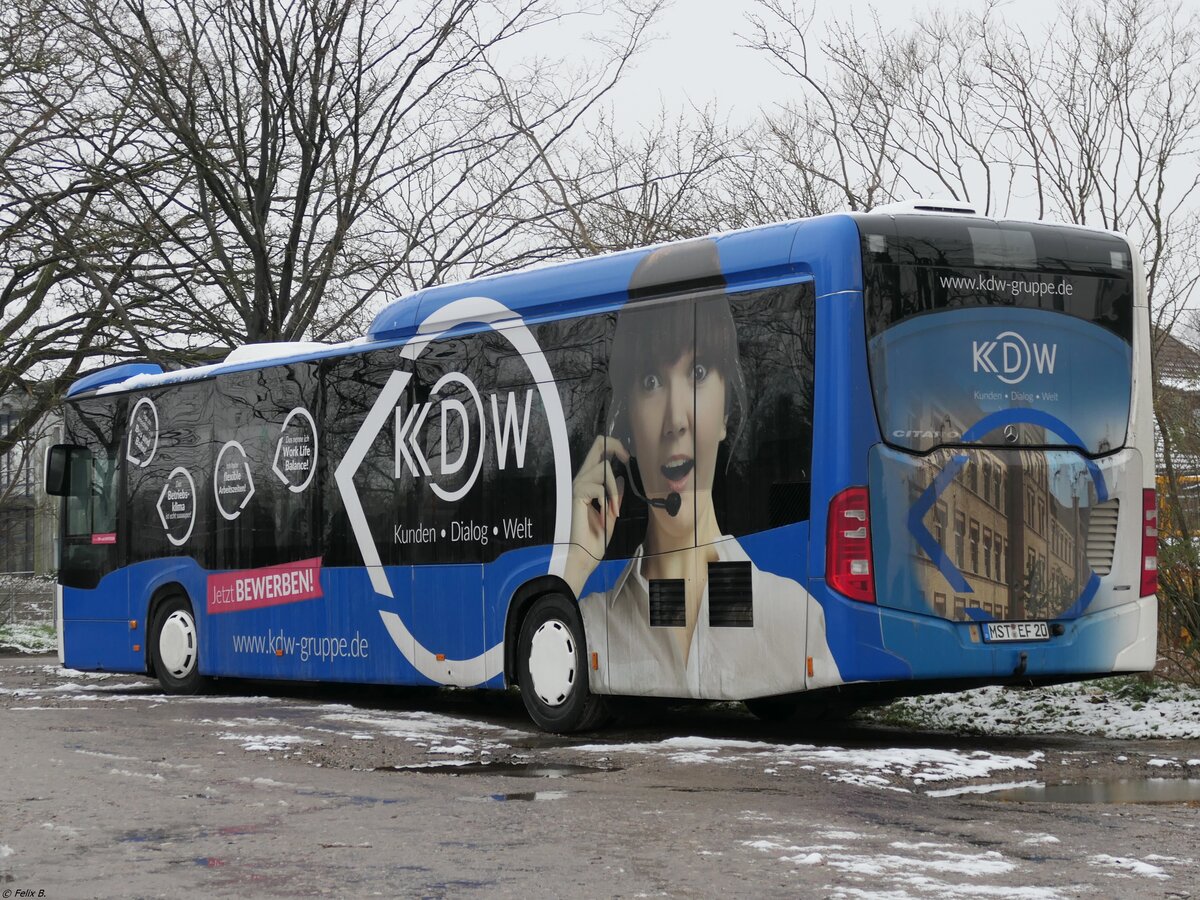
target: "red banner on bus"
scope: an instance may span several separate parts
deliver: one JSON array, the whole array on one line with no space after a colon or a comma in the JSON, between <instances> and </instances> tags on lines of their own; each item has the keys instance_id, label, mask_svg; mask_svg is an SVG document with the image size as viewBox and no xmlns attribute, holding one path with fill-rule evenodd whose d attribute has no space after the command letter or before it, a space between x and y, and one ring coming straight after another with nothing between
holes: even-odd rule
<instances>
[{"instance_id":1,"label":"red banner on bus","mask_svg":"<svg viewBox=\"0 0 1200 900\"><path fill-rule=\"evenodd\" d=\"M207 581L207 611L211 614L261 608L323 597L320 581L321 557L250 570L228 572L210 575Z\"/></svg>"}]
</instances>

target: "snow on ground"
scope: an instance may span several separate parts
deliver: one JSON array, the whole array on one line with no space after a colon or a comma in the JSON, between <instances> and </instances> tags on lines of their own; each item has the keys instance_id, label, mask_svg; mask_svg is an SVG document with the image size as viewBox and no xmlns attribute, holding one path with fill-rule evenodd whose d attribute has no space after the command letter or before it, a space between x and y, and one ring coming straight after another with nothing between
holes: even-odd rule
<instances>
[{"instance_id":1,"label":"snow on ground","mask_svg":"<svg viewBox=\"0 0 1200 900\"><path fill-rule=\"evenodd\" d=\"M933 790L925 792L928 796L937 798L959 796L969 794L984 794L1027 787L1041 786L1043 782L1032 780L1024 781L988 783L979 785L972 785L956 788Z\"/></svg>"},{"instance_id":2,"label":"snow on ground","mask_svg":"<svg viewBox=\"0 0 1200 900\"><path fill-rule=\"evenodd\" d=\"M904 782L919 785L932 782L985 778L997 772L1017 770L1036 770L1045 756L1040 750L1017 756L980 751L964 751L929 748L874 748L852 749L804 744L783 745L762 742L686 737L652 742L624 744L587 744L572 748L579 752L602 754L625 753L662 755L679 764L765 764L767 774L777 774L781 767L795 766L819 769L830 780L907 792Z\"/></svg>"},{"instance_id":3,"label":"snow on ground","mask_svg":"<svg viewBox=\"0 0 1200 900\"><path fill-rule=\"evenodd\" d=\"M843 900L866 898L873 900L913 900L931 896L944 900L980 900L987 897L1008 900L1060 900L1080 896L1081 887L1070 883L1069 875L1058 878L1053 885L1037 884L1038 876L1025 868L1027 861L1023 854L1010 855L949 840L879 842L879 834L843 830L807 831L799 839L788 833L797 826L757 814L741 816L743 821L752 822L759 834L740 843L747 851L771 857L782 867L829 870L838 883L826 885L821 896ZM1131 882L1125 889L1113 893L1117 896L1138 892L1134 882L1167 880L1173 877L1162 864L1193 866L1195 861L1151 854L1141 858L1094 854L1086 862L1116 881ZM1025 836L1024 845L1054 845L1061 841L1051 834L1015 832ZM991 883L1002 877L1008 885Z\"/></svg>"},{"instance_id":4,"label":"snow on ground","mask_svg":"<svg viewBox=\"0 0 1200 900\"><path fill-rule=\"evenodd\" d=\"M1146 684L1135 678L1119 678L1033 689L1017 689L996 687L902 699L865 715L872 720L911 728L932 729L975 734L1022 734L1077 733L1124 739L1169 738L1200 738L1200 689L1162 681Z\"/></svg>"},{"instance_id":5,"label":"snow on ground","mask_svg":"<svg viewBox=\"0 0 1200 900\"><path fill-rule=\"evenodd\" d=\"M291 749L298 745L309 744L320 744L317 740L295 735L269 735L261 734L249 735L237 733L225 733L218 736L222 740L239 742L246 751L280 752Z\"/></svg>"},{"instance_id":6,"label":"snow on ground","mask_svg":"<svg viewBox=\"0 0 1200 900\"><path fill-rule=\"evenodd\" d=\"M1110 867L1139 876L1157 879L1166 879L1170 877L1162 868L1134 858L1117 857L1102 854L1092 856L1089 860L1090 864L1103 867Z\"/></svg>"},{"instance_id":7,"label":"snow on ground","mask_svg":"<svg viewBox=\"0 0 1200 900\"><path fill-rule=\"evenodd\" d=\"M1149 684L1133 676L1033 689L987 687L974 690L900 699L885 707L860 713L863 719L907 728L946 731L967 734L1087 734L1119 739L1200 738L1200 688L1158 680ZM428 740L432 731L461 724L461 720L410 713L395 716L391 728L384 726L384 715L343 705L344 721L352 725L358 717L368 717L372 728L408 740ZM112 674L80 672L46 664L42 668L70 681L57 687L57 691L111 691L120 699L167 699L142 683L114 682L105 686L79 684L114 678ZM710 748L685 749L673 748L673 758L680 762L721 762ZM221 695L214 702L272 703L271 698L237 698ZM40 692L0 689L0 693L34 696ZM476 721L471 725L483 730L504 730ZM0 647L6 632L0 628ZM74 699L94 699L80 695ZM190 702L203 702L203 696ZM1191 759L1187 765L1200 765ZM141 691L129 693L135 686Z\"/></svg>"},{"instance_id":8,"label":"snow on ground","mask_svg":"<svg viewBox=\"0 0 1200 900\"><path fill-rule=\"evenodd\" d=\"M335 724L347 723L359 734L373 730L387 737L400 739L424 750L428 754L446 758L461 757L479 758L502 753L512 747L507 741L521 738L521 733L495 724L418 711L388 712L332 706L333 711L322 716L322 720Z\"/></svg>"},{"instance_id":9,"label":"snow on ground","mask_svg":"<svg viewBox=\"0 0 1200 900\"><path fill-rule=\"evenodd\" d=\"M1064 900L1077 894L1069 888L1037 886L1028 874L1020 872L1024 859L1007 857L1000 852L944 841L890 841L883 851L871 835L842 830L819 832L796 841L781 833L787 826L783 823L755 819L771 831L741 844L748 850L769 856L782 866L827 869L839 883L826 885L821 896L833 898L871 898L875 900L911 900L915 897L937 897L946 900L988 898L1004 898L1008 900ZM987 883L993 878L1022 879L1019 888Z\"/></svg>"},{"instance_id":10,"label":"snow on ground","mask_svg":"<svg viewBox=\"0 0 1200 900\"><path fill-rule=\"evenodd\" d=\"M338 702L314 706L279 698L227 695L175 698L159 693L147 681L130 681L129 676L79 672L46 665L37 667L56 676L54 683L37 688L0 689L23 700L112 701L191 704L202 703L258 705L249 715L202 719L223 740L239 743L246 751L303 755L305 745L321 745L334 736L358 742L387 738L404 741L428 759L443 763L513 756L512 748L528 739L528 730L432 712L362 708ZM1048 761L1043 751L1012 753L927 747L854 747L677 736L655 742L574 744L570 750L602 761L620 755L658 757L676 764L753 768L771 777L786 777L790 772L815 771L831 781L896 792L922 791L938 798L985 792L1036 783ZM900 700L865 717L908 728L994 734L1076 732L1127 738L1200 736L1200 690L1163 683L1148 686L1132 678L1032 690L992 688ZM1200 765L1199 759L1140 753L1134 754L1165 773Z\"/></svg>"}]
</instances>

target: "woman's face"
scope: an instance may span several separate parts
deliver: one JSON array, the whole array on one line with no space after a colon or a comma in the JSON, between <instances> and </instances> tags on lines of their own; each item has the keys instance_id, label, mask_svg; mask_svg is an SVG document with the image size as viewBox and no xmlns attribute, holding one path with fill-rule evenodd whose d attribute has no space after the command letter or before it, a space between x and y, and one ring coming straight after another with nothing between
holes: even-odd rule
<instances>
[{"instance_id":1,"label":"woman's face","mask_svg":"<svg viewBox=\"0 0 1200 900\"><path fill-rule=\"evenodd\" d=\"M726 433L726 383L720 371L686 351L672 363L662 364L639 375L632 386L630 401L630 420L633 444L629 451L636 457L647 496L662 498L674 491L685 498L674 524L690 527L694 506L688 495L696 491L709 492L713 483L718 447Z\"/></svg>"}]
</instances>

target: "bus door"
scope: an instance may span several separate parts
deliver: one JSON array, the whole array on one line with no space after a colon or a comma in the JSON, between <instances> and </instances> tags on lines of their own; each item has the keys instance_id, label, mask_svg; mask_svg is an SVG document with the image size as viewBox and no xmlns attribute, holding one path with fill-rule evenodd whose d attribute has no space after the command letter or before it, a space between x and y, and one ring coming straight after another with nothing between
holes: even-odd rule
<instances>
[{"instance_id":1,"label":"bus door","mask_svg":"<svg viewBox=\"0 0 1200 900\"><path fill-rule=\"evenodd\" d=\"M430 344L412 366L412 376L394 419L398 430L395 469L404 492L403 505L393 527L394 552L411 566L411 616L408 627L413 641L413 664L422 675L437 683L476 687L483 679L486 634L483 589L483 561L490 559L497 539L484 513L487 493L477 489L484 465L488 421L482 401L491 376L479 354L480 336L473 334L443 338Z\"/></svg>"},{"instance_id":2,"label":"bus door","mask_svg":"<svg viewBox=\"0 0 1200 900\"><path fill-rule=\"evenodd\" d=\"M815 291L811 280L754 291L710 291L682 300L634 304L620 312L611 358L614 394L610 428L636 461L639 484L625 490L611 548L632 557L609 591L607 619L610 677L615 692L734 700L789 693L805 688L807 624L813 609L807 590L806 550L809 519L815 331ZM654 555L654 547L693 543L696 549Z\"/></svg>"},{"instance_id":3,"label":"bus door","mask_svg":"<svg viewBox=\"0 0 1200 900\"><path fill-rule=\"evenodd\" d=\"M128 594L123 567L125 532L120 516L120 467L118 409L116 401L93 399L66 405L64 431L67 443L52 450L65 464L67 475L62 512L59 581L63 588L62 628L65 640L65 665L83 668L123 668L128 667L130 639Z\"/></svg>"},{"instance_id":4,"label":"bus door","mask_svg":"<svg viewBox=\"0 0 1200 900\"><path fill-rule=\"evenodd\" d=\"M708 428L716 428L717 445L712 487L719 539L700 541L707 592L706 627L702 631L702 697L745 699L803 691L809 679L830 684L839 678L827 646L822 609L809 595L807 558L811 492L816 324L814 282L808 280L759 290L729 293L726 299L736 339L736 353L721 353L713 337L721 333L722 304L698 303L696 313L698 362L724 381L724 414L717 423L708 415ZM697 443L705 443L702 388L697 386Z\"/></svg>"},{"instance_id":5,"label":"bus door","mask_svg":"<svg viewBox=\"0 0 1200 900\"><path fill-rule=\"evenodd\" d=\"M712 460L702 468L705 450L719 438L714 431L698 435L694 370L694 297L637 299L619 312L609 357L609 374L612 390L604 433L622 446L630 457L615 469L625 484L605 556L624 561L620 572L608 584L606 610L609 686L615 693L672 697L698 696L704 651L702 629L703 570L694 563L696 513L711 505Z\"/></svg>"}]
</instances>

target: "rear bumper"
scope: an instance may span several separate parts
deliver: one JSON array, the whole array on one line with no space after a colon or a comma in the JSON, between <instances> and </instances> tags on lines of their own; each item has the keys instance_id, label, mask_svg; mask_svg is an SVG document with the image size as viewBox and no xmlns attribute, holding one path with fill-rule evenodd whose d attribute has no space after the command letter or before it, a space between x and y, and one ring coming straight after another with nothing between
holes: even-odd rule
<instances>
[{"instance_id":1,"label":"rear bumper","mask_svg":"<svg viewBox=\"0 0 1200 900\"><path fill-rule=\"evenodd\" d=\"M849 601L829 592L822 598L830 643L844 682L911 680L971 680L989 684L1016 678L1026 682L1042 679L1057 680L1114 673L1145 672L1155 667L1157 650L1157 597L1151 596L1088 613L1074 619L1059 620L1064 632L1042 641L990 643L983 639L981 625Z\"/></svg>"}]
</instances>

